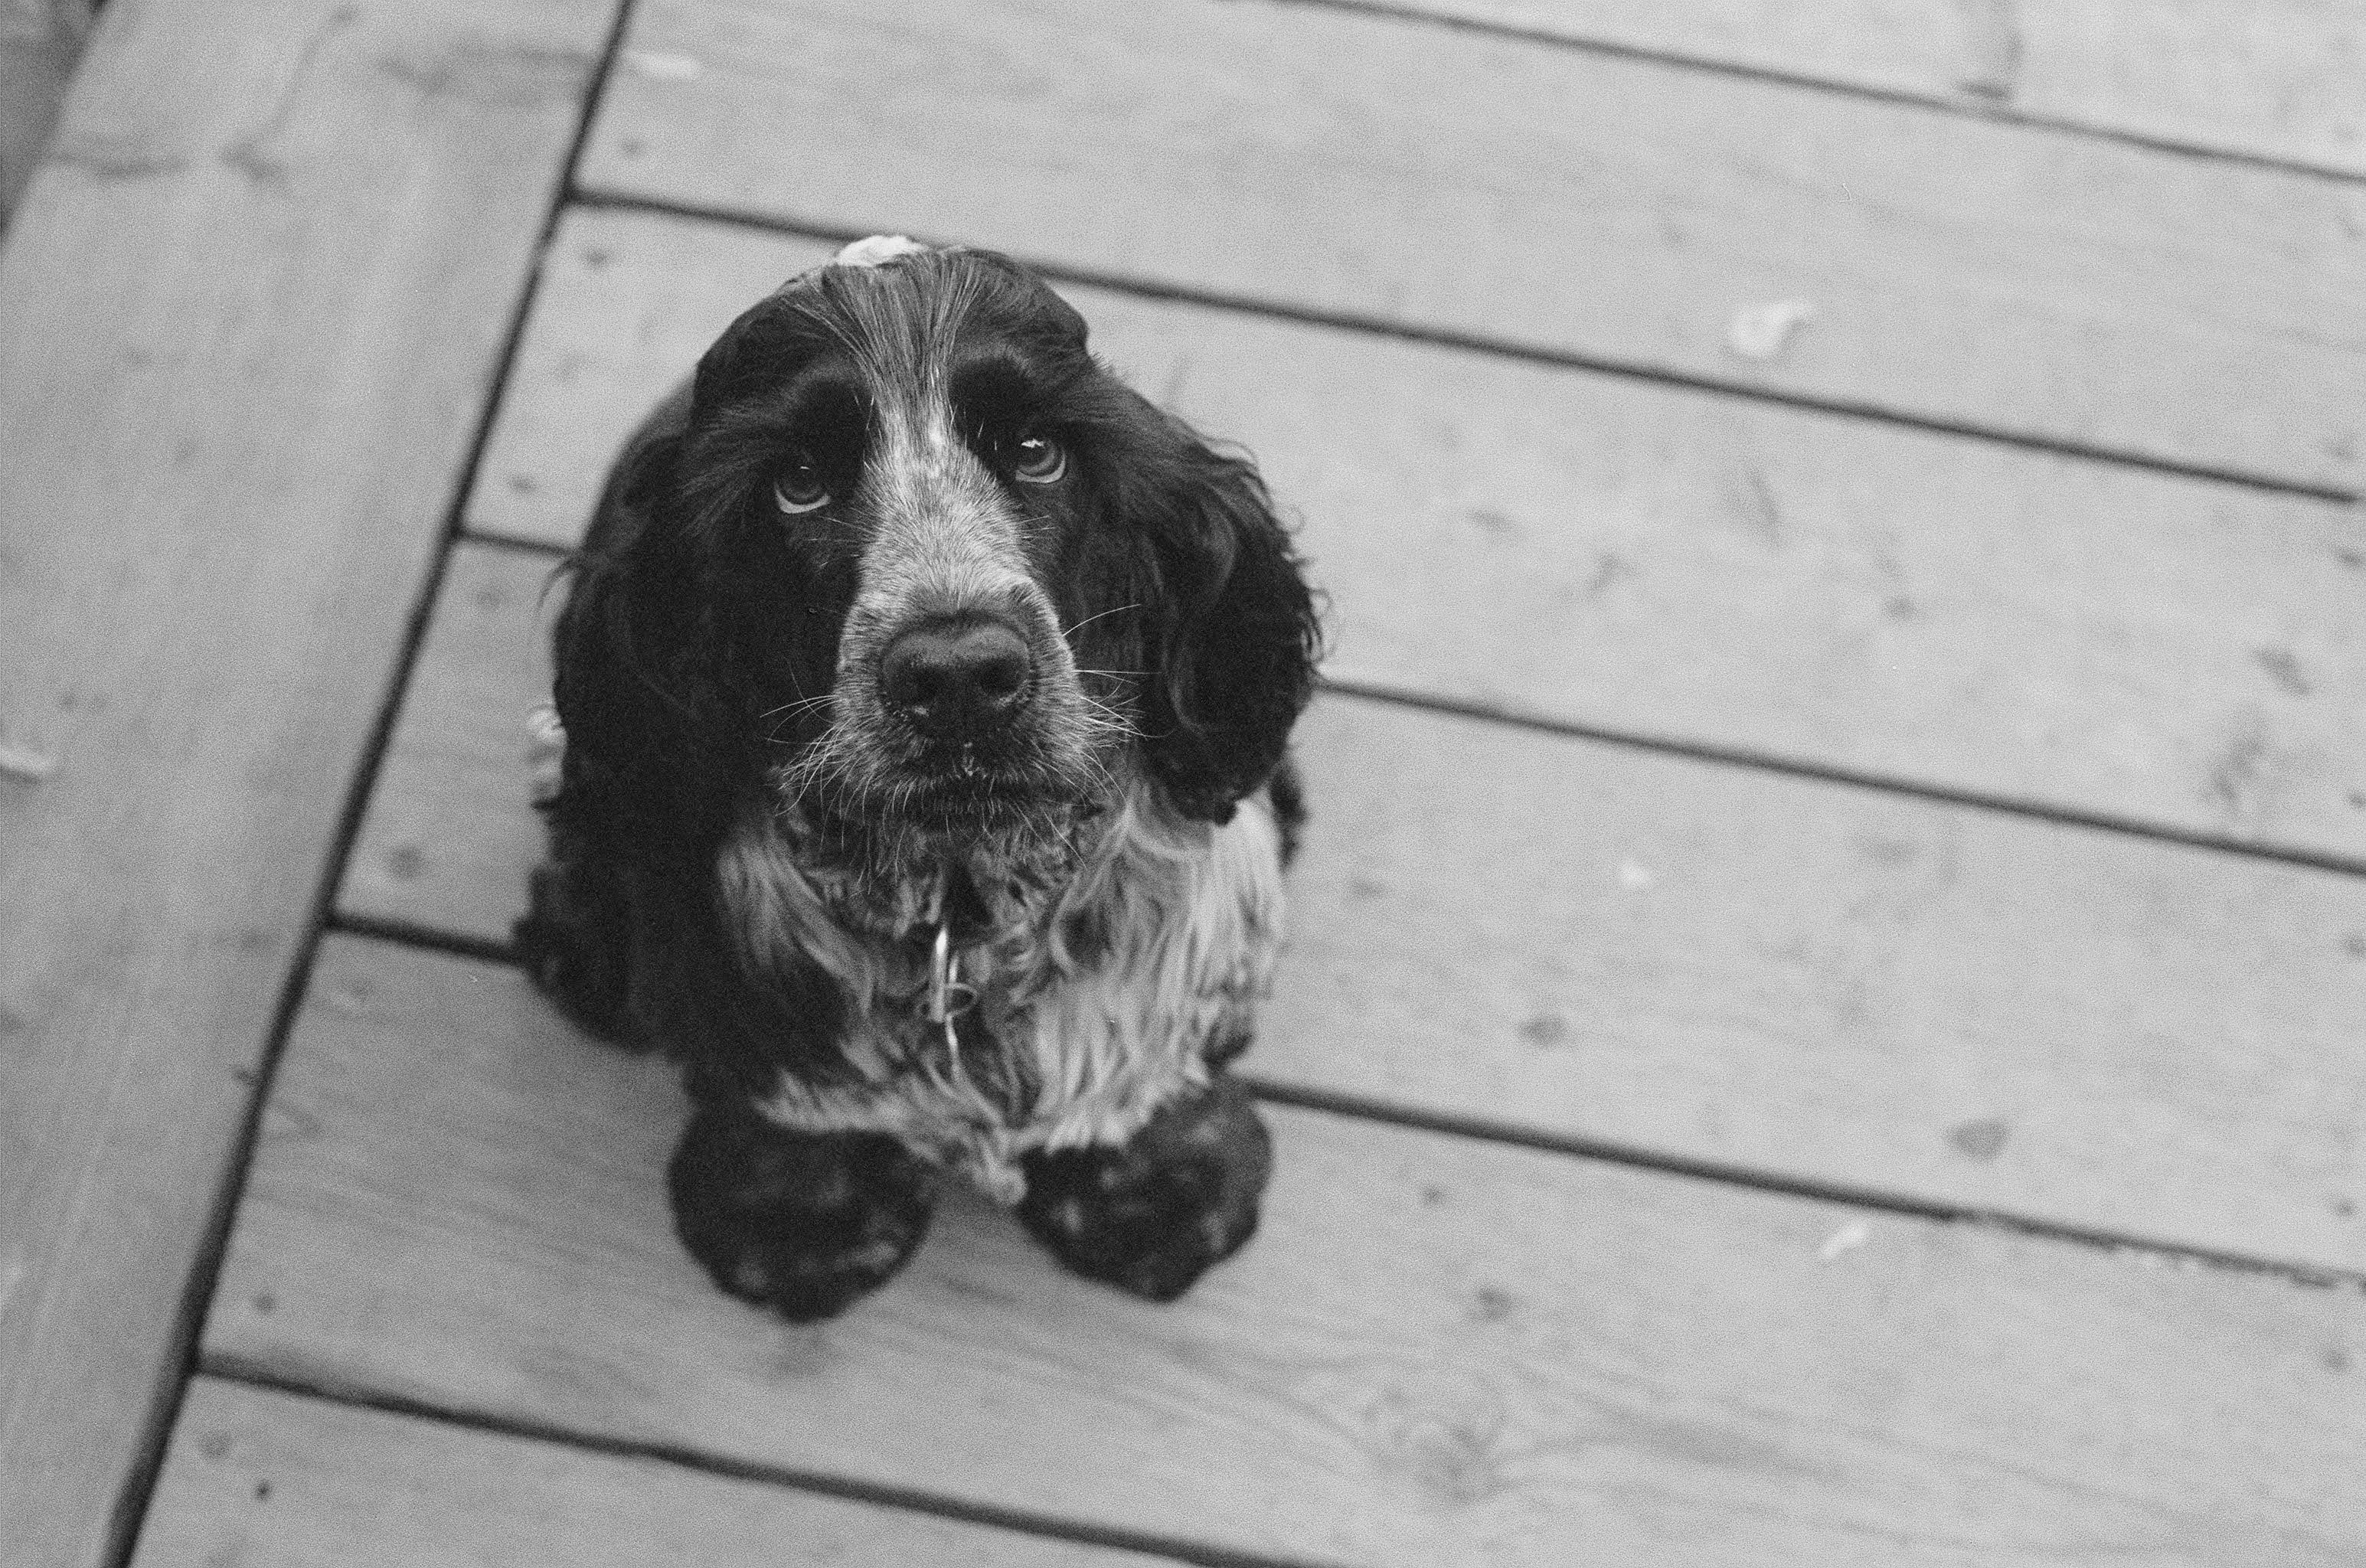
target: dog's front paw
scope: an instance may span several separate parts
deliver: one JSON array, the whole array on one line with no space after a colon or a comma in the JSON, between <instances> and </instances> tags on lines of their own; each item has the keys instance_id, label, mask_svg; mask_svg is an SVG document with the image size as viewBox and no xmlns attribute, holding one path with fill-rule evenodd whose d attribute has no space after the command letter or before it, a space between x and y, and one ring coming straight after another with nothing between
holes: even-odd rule
<instances>
[{"instance_id":1,"label":"dog's front paw","mask_svg":"<svg viewBox=\"0 0 2366 1568\"><path fill-rule=\"evenodd\" d=\"M1027 1190L1018 1211L1030 1230L1069 1268L1151 1300L1167 1302L1180 1296L1207 1269L1241 1247L1254 1233L1271 1162L1271 1141L1245 1089L1222 1077L1209 1090L1166 1105L1130 1142L1115 1147L1061 1150L1030 1156L1025 1163Z\"/></svg>"},{"instance_id":2,"label":"dog's front paw","mask_svg":"<svg viewBox=\"0 0 2366 1568\"><path fill-rule=\"evenodd\" d=\"M833 1315L900 1269L925 1235L936 1193L929 1168L889 1137L868 1134L802 1134L776 1128L744 1108L705 1107L696 1111L670 1163L669 1179L678 1232L687 1248L724 1291L802 1323Z\"/></svg>"}]
</instances>

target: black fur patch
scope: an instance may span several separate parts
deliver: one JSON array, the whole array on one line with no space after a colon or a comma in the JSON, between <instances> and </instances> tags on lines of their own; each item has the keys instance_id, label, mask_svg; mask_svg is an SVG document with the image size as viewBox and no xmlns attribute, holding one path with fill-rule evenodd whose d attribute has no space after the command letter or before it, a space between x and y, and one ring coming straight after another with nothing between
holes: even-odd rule
<instances>
[{"instance_id":1,"label":"black fur patch","mask_svg":"<svg viewBox=\"0 0 2366 1568\"><path fill-rule=\"evenodd\" d=\"M1027 1189L1020 1217L1045 1246L1073 1270L1155 1302L1180 1296L1206 1269L1238 1249L1253 1235L1272 1159L1270 1137L1242 1085L1221 1077L1205 1093L1169 1103L1137 1134L1121 1147L1055 1151L1028 1156Z\"/></svg>"},{"instance_id":2,"label":"black fur patch","mask_svg":"<svg viewBox=\"0 0 2366 1568\"><path fill-rule=\"evenodd\" d=\"M742 1109L709 1106L696 1111L670 1165L669 1180L678 1231L685 1246L723 1290L797 1322L833 1315L896 1272L925 1236L936 1193L929 1169L891 1139L879 1135L790 1134L771 1126Z\"/></svg>"}]
</instances>

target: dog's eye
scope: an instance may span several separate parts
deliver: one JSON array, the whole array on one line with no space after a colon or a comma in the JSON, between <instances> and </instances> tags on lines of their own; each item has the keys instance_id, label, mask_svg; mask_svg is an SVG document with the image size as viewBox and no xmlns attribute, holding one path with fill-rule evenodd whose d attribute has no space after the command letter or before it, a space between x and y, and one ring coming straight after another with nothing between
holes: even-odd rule
<instances>
[{"instance_id":1,"label":"dog's eye","mask_svg":"<svg viewBox=\"0 0 2366 1568\"><path fill-rule=\"evenodd\" d=\"M776 509L784 514L801 514L817 510L829 502L830 496L815 460L809 453L799 453L775 473L772 489Z\"/></svg>"},{"instance_id":2,"label":"dog's eye","mask_svg":"<svg viewBox=\"0 0 2366 1568\"><path fill-rule=\"evenodd\" d=\"M1014 478L1031 483L1052 483L1064 476L1066 460L1065 450L1050 438L1029 432L1011 443L1011 471Z\"/></svg>"}]
</instances>

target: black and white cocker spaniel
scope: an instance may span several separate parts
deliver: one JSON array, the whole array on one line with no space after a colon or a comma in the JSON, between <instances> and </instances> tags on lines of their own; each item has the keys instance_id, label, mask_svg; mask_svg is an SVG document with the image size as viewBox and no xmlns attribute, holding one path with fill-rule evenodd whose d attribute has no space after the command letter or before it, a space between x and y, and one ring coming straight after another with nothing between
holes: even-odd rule
<instances>
[{"instance_id":1,"label":"black and white cocker spaniel","mask_svg":"<svg viewBox=\"0 0 2366 1568\"><path fill-rule=\"evenodd\" d=\"M1030 272L997 254L877 239L794 279L736 320L630 441L608 479L556 631L556 707L565 749L545 806L551 846L516 937L531 975L579 1022L627 1043L660 1045L681 1060L694 1111L669 1170L680 1235L723 1289L800 1321L828 1315L892 1276L922 1238L941 1179L958 1173L1008 1204L1068 1267L1153 1299L1171 1299L1250 1236L1271 1161L1268 1134L1225 1066L1246 1043L1280 943L1281 874L1301 812L1285 741L1309 695L1319 636L1309 588L1256 473L1124 387L1088 353L1083 319Z\"/></svg>"}]
</instances>

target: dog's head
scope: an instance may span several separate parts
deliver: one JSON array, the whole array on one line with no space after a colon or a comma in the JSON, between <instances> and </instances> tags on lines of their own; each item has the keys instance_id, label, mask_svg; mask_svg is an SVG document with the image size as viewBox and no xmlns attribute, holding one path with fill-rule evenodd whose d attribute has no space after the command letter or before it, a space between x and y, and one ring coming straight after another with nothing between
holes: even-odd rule
<instances>
[{"instance_id":1,"label":"dog's head","mask_svg":"<svg viewBox=\"0 0 2366 1568\"><path fill-rule=\"evenodd\" d=\"M999 254L868 242L767 297L732 323L620 460L582 559L560 641L560 697L573 745L611 779L644 778L643 811L698 809L656 778L704 771L706 805L758 781L784 807L930 843L1015 831L1092 796L1121 772L1146 777L1183 816L1219 822L1273 771L1310 689L1317 636L1308 589L1256 473L1121 385L1088 353L1083 319L1032 275Z\"/></svg>"}]
</instances>

